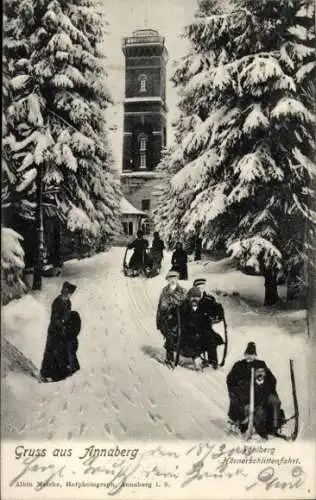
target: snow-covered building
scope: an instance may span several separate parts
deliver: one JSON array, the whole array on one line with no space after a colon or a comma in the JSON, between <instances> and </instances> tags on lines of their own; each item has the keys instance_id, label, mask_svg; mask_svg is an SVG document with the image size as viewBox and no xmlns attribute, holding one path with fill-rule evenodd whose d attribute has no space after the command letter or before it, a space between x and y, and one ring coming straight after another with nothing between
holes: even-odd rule
<instances>
[{"instance_id":1,"label":"snow-covered building","mask_svg":"<svg viewBox=\"0 0 316 500\"><path fill-rule=\"evenodd\" d=\"M146 212L148 222L146 227L147 233L151 231L151 214L155 206L155 188L159 182L160 176L155 170L161 158L161 153L166 144L166 116L167 112L166 99L166 66L168 54L165 44L165 39L156 30L150 29L135 30L131 37L124 37L122 49L125 56L125 96L124 103L123 160L121 179L122 192L129 202L133 204L137 209Z\"/></svg>"},{"instance_id":2,"label":"snow-covered building","mask_svg":"<svg viewBox=\"0 0 316 500\"><path fill-rule=\"evenodd\" d=\"M147 216L145 212L138 209L131 204L124 196L121 200L120 205L121 219L123 227L124 235L129 238L136 235L138 229L142 228L143 224Z\"/></svg>"}]
</instances>

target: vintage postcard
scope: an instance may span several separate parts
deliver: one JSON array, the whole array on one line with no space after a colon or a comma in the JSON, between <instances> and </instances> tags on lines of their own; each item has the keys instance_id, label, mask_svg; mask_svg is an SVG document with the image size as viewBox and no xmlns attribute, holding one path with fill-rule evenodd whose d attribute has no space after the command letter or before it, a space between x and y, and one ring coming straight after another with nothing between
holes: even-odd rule
<instances>
[{"instance_id":1,"label":"vintage postcard","mask_svg":"<svg viewBox=\"0 0 316 500\"><path fill-rule=\"evenodd\" d=\"M206 499L312 499L316 497L315 400L315 183L316 113L315 2L311 0L3 0L2 193L1 264L2 279L1 390L1 496L4 500L67 499Z\"/></svg>"}]
</instances>

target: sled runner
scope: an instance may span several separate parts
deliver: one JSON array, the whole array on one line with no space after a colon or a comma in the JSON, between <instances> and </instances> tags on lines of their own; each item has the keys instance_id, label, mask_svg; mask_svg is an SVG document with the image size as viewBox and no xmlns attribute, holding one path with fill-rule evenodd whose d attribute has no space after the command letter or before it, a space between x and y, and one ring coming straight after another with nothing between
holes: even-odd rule
<instances>
[{"instance_id":1,"label":"sled runner","mask_svg":"<svg viewBox=\"0 0 316 500\"><path fill-rule=\"evenodd\" d=\"M126 247L123 260L123 270L124 276L129 277L136 277L142 275L146 277L151 277L152 275L152 260L148 251L145 251L143 255L142 263L139 267L135 268L130 267L127 262L128 251L134 252L133 251L133 249L128 249L130 248Z\"/></svg>"},{"instance_id":2,"label":"sled runner","mask_svg":"<svg viewBox=\"0 0 316 500\"><path fill-rule=\"evenodd\" d=\"M225 364L227 354L228 346L228 338L227 325L223 307L220 303L216 303L216 307L214 313L215 313L213 318L212 319L212 323L213 325L223 323L224 332L223 349L222 361L219 364L220 367L223 367Z\"/></svg>"},{"instance_id":3,"label":"sled runner","mask_svg":"<svg viewBox=\"0 0 316 500\"><path fill-rule=\"evenodd\" d=\"M179 308L177 312L178 320L178 332L175 353L175 366L179 365L179 360L180 356L184 358L191 358L191 364L187 362L182 364L180 365L188 368L195 369L203 368L212 364L211 360L208 360L205 346L202 336L196 338L196 342L199 347L193 346L191 342L188 343L181 321L180 311ZM225 363L227 352L228 341L227 330L227 326L223 308L221 304L215 302L214 307L214 314L211 319L211 325L223 323L224 329L224 341L221 335L214 331L210 331L210 335L212 335L214 345L218 346L223 345L223 351L222 360L216 366L222 367ZM194 336L192 339L194 345ZM200 363L196 362L200 360ZM200 367L196 365L200 364Z\"/></svg>"},{"instance_id":4,"label":"sled runner","mask_svg":"<svg viewBox=\"0 0 316 500\"><path fill-rule=\"evenodd\" d=\"M295 441L298 435L299 425L299 411L298 404L294 371L293 360L290 360L290 376L292 391L294 414L290 417L286 419L282 408L280 411L279 425L277 431L272 434L268 431L268 435L288 441ZM254 394L255 380L254 367L251 370L250 394L249 405L249 410L247 419L239 425L236 422L228 421L228 433L236 435L247 440L249 440L254 437L257 433L256 429L255 416L256 411Z\"/></svg>"}]
</instances>

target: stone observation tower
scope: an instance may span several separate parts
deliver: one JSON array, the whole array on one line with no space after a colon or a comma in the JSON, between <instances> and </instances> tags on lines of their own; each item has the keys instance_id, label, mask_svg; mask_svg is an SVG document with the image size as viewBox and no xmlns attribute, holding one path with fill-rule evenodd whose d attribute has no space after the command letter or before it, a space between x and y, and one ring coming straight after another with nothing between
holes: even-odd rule
<instances>
[{"instance_id":1,"label":"stone observation tower","mask_svg":"<svg viewBox=\"0 0 316 500\"><path fill-rule=\"evenodd\" d=\"M166 66L168 54L165 44L165 39L154 29L142 29L133 32L132 36L124 38L122 48L125 58L125 83L123 145L123 161L121 179L121 187L123 194L130 203L139 210L145 213L145 230L147 234L152 230L151 214L155 206L155 188L159 182L159 175L155 170L161 158L162 150L166 145L166 115L167 111L166 100ZM130 231L124 223L124 214L122 214L125 234L130 235Z\"/></svg>"}]
</instances>

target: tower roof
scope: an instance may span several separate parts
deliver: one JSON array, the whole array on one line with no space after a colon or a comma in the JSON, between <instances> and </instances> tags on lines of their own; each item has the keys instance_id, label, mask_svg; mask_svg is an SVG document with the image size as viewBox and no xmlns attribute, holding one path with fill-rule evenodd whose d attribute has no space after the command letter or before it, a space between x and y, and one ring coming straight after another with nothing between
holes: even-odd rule
<instances>
[{"instance_id":1,"label":"tower roof","mask_svg":"<svg viewBox=\"0 0 316 500\"><path fill-rule=\"evenodd\" d=\"M154 29L144 28L146 29L138 29L133 31L131 36L124 37L123 39L122 48L124 53L127 48L147 46L153 46L160 47L167 55L167 50L165 46L165 37L160 35L158 31Z\"/></svg>"},{"instance_id":2,"label":"tower roof","mask_svg":"<svg viewBox=\"0 0 316 500\"><path fill-rule=\"evenodd\" d=\"M132 35L138 37L159 36L159 32L158 31L153 29L149 29L145 28L146 29L140 29L133 31Z\"/></svg>"}]
</instances>

